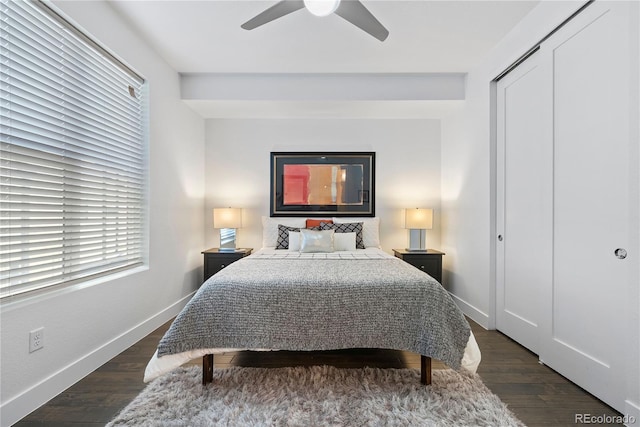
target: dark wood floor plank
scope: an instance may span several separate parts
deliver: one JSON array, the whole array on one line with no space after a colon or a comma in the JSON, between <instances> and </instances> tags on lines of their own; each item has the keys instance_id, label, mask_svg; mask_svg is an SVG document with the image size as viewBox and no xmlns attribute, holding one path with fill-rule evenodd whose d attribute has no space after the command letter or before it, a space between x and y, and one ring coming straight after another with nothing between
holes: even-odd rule
<instances>
[{"instance_id":1,"label":"dark wood floor plank","mask_svg":"<svg viewBox=\"0 0 640 427\"><path fill-rule=\"evenodd\" d=\"M497 331L488 331L470 321L475 336L482 352L482 360L478 372L487 386L502 399L521 420L530 427L575 426L575 413L585 413L603 415L619 415L617 412L549 368L538 363L537 356ZM50 427L103 426L130 402L146 385L142 382L145 366L155 350L157 344L168 327L167 323L16 424L20 427L46 426ZM368 366L391 368L420 368L420 356L414 353L388 350L364 349L321 352L232 352L215 356L215 368L220 369L231 366L305 366L317 364L327 364L345 368ZM441 369L445 367L441 362L433 360L433 369ZM200 365L201 359L190 363Z\"/></svg>"}]
</instances>

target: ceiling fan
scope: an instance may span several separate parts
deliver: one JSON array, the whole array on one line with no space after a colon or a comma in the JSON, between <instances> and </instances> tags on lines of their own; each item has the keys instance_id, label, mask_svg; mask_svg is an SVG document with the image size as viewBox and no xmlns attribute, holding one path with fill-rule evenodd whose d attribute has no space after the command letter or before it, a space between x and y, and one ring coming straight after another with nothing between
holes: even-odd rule
<instances>
[{"instance_id":1,"label":"ceiling fan","mask_svg":"<svg viewBox=\"0 0 640 427\"><path fill-rule=\"evenodd\" d=\"M363 30L377 39L383 41L388 37L389 32L359 0L282 0L275 4L241 25L242 29L251 30L296 11L305 8L311 13L317 16L327 16L334 13Z\"/></svg>"}]
</instances>

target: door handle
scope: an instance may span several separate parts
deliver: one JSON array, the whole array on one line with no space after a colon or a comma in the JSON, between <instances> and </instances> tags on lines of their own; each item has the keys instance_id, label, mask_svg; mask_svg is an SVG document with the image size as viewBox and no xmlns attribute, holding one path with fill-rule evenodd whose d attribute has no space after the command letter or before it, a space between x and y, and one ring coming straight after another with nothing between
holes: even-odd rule
<instances>
[{"instance_id":1,"label":"door handle","mask_svg":"<svg viewBox=\"0 0 640 427\"><path fill-rule=\"evenodd\" d=\"M503 236L502 235L498 235L498 241L503 241Z\"/></svg>"},{"instance_id":2,"label":"door handle","mask_svg":"<svg viewBox=\"0 0 640 427\"><path fill-rule=\"evenodd\" d=\"M619 248L614 251L614 255L619 259L625 259L627 256L627 252L626 250L622 248Z\"/></svg>"}]
</instances>

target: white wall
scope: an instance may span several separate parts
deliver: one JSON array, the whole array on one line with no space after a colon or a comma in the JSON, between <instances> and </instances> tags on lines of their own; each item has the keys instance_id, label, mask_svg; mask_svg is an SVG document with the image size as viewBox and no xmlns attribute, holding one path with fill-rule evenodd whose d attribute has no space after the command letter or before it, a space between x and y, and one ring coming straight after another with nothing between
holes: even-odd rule
<instances>
[{"instance_id":1,"label":"white wall","mask_svg":"<svg viewBox=\"0 0 640 427\"><path fill-rule=\"evenodd\" d=\"M55 5L147 79L150 91L149 188L149 267L130 275L93 284L3 304L1 308L1 425L10 425L65 389L143 337L176 314L184 301L198 286L202 277L202 259L200 252L204 244L203 216L204 174L204 120L191 111L180 99L178 74L163 61L117 16L106 2L62 1ZM28 331L44 326L44 349L28 353ZM142 381L141 377L132 377L129 381Z\"/></svg>"},{"instance_id":2,"label":"white wall","mask_svg":"<svg viewBox=\"0 0 640 427\"><path fill-rule=\"evenodd\" d=\"M440 120L352 119L209 119L206 126L206 224L206 248L219 246L219 232L212 227L211 212L214 207L243 207L243 228L238 231L238 246L258 248L262 246L261 216L269 216L270 151L376 151L376 215L381 218L381 244L386 251L407 246L407 232L404 228L404 207L434 207L434 229L427 232L427 245L434 248L440 248L439 218L440 204Z\"/></svg>"}]
</instances>

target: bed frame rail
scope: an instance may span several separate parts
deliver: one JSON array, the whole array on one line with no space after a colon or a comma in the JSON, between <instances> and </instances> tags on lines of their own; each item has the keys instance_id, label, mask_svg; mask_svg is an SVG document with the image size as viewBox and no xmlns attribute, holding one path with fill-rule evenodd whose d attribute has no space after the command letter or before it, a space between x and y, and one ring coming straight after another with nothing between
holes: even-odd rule
<instances>
[{"instance_id":1,"label":"bed frame rail","mask_svg":"<svg viewBox=\"0 0 640 427\"><path fill-rule=\"evenodd\" d=\"M212 353L207 355L203 356L203 371L202 384L207 385L213 381L214 356ZM431 358L426 356L421 355L421 383L426 385L430 385L432 376L431 362Z\"/></svg>"}]
</instances>

